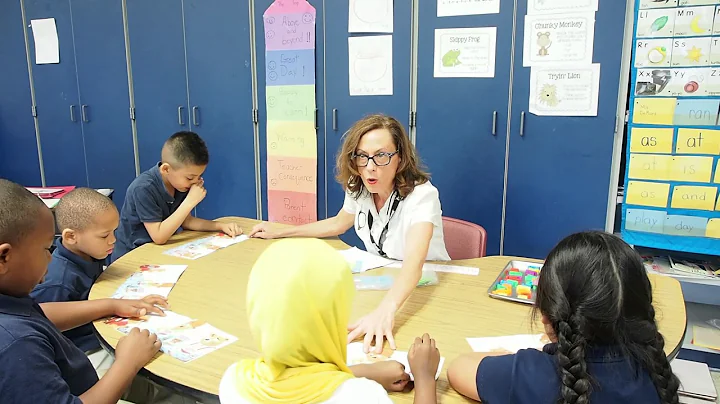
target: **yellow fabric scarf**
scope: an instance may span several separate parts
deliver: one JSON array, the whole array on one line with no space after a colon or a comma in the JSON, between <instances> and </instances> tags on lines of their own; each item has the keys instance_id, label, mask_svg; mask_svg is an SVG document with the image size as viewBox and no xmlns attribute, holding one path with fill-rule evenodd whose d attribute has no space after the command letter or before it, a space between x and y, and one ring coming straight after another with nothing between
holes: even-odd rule
<instances>
[{"instance_id":1,"label":"yellow fabric scarf","mask_svg":"<svg viewBox=\"0 0 720 404\"><path fill-rule=\"evenodd\" d=\"M317 403L329 399L338 387L353 376L346 363L347 329L354 292L354 285L350 269L344 258L326 243L317 239L288 239L275 242L264 251L253 267L248 284L247 301L248 317L253 336L259 344L262 355L261 359L240 361L237 366L236 387L241 396L254 403Z\"/></svg>"}]
</instances>

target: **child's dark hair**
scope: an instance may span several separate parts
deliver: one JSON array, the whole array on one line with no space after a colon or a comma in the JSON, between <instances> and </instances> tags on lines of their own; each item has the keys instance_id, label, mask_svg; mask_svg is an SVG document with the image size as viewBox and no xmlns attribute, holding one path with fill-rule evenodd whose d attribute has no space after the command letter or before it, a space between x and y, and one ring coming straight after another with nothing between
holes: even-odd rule
<instances>
[{"instance_id":1,"label":"child's dark hair","mask_svg":"<svg viewBox=\"0 0 720 404\"><path fill-rule=\"evenodd\" d=\"M33 231L38 219L40 209L47 209L42 200L22 186L8 180L0 178L0 244L7 243L11 244L20 242Z\"/></svg>"},{"instance_id":2,"label":"child's dark hair","mask_svg":"<svg viewBox=\"0 0 720 404\"><path fill-rule=\"evenodd\" d=\"M162 151L162 161L174 165L184 165L206 166L209 162L209 155L207 147L202 138L196 133L189 131L182 131L174 134L165 142Z\"/></svg>"},{"instance_id":3,"label":"child's dark hair","mask_svg":"<svg viewBox=\"0 0 720 404\"><path fill-rule=\"evenodd\" d=\"M619 238L606 233L593 231L574 234L562 240L550 253L541 271L533 316L537 316L538 312L547 317L555 332L558 340L556 354L560 369L561 387L559 403L589 403L592 388L591 377L587 371L585 355L587 346L614 346L649 373L663 404L678 403L679 380L672 372L669 362L664 352L664 339L658 331L652 301L652 289L640 256L628 245Z\"/></svg>"}]
</instances>

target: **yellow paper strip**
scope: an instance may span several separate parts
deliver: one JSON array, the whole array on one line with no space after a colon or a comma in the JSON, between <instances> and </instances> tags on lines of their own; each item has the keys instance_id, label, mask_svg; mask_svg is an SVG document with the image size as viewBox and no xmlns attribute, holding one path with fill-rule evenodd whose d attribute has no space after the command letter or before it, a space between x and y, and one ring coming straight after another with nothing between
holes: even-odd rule
<instances>
[{"instance_id":1,"label":"yellow paper strip","mask_svg":"<svg viewBox=\"0 0 720 404\"><path fill-rule=\"evenodd\" d=\"M317 154L317 143L316 131L314 122L300 121L268 121L267 126L267 147L268 155L279 156L288 156L308 158L316 158Z\"/></svg>"},{"instance_id":2,"label":"yellow paper strip","mask_svg":"<svg viewBox=\"0 0 720 404\"><path fill-rule=\"evenodd\" d=\"M672 153L673 132L673 128L632 128L630 136L630 151L634 153Z\"/></svg>"},{"instance_id":3,"label":"yellow paper strip","mask_svg":"<svg viewBox=\"0 0 720 404\"><path fill-rule=\"evenodd\" d=\"M667 206L670 184L666 183L658 183L639 181L629 181L627 190L626 203L630 205L635 205L659 207L663 208Z\"/></svg>"},{"instance_id":4,"label":"yellow paper strip","mask_svg":"<svg viewBox=\"0 0 720 404\"><path fill-rule=\"evenodd\" d=\"M680 128L678 131L677 143L676 148L676 153L685 154L711 154L715 155L720 154L720 130L691 129L689 128Z\"/></svg>"},{"instance_id":5,"label":"yellow paper strip","mask_svg":"<svg viewBox=\"0 0 720 404\"><path fill-rule=\"evenodd\" d=\"M636 124L647 124L668 125L672 125L677 101L675 98L636 98L633 113L632 122Z\"/></svg>"},{"instance_id":6,"label":"yellow paper strip","mask_svg":"<svg viewBox=\"0 0 720 404\"><path fill-rule=\"evenodd\" d=\"M629 163L629 178L636 179L659 180L669 180L669 169L672 157L669 155L643 154L635 154L631 153Z\"/></svg>"},{"instance_id":7,"label":"yellow paper strip","mask_svg":"<svg viewBox=\"0 0 720 404\"><path fill-rule=\"evenodd\" d=\"M698 182L709 183L711 180L713 161L712 157L678 156L673 156L670 165L670 179L676 181Z\"/></svg>"},{"instance_id":8,"label":"yellow paper strip","mask_svg":"<svg viewBox=\"0 0 720 404\"><path fill-rule=\"evenodd\" d=\"M720 239L720 219L718 218L714 218L709 220L706 229L706 237L716 238Z\"/></svg>"},{"instance_id":9,"label":"yellow paper strip","mask_svg":"<svg viewBox=\"0 0 720 404\"><path fill-rule=\"evenodd\" d=\"M715 204L717 193L717 187L691 186L675 186L672 194L671 207L681 209L713 210Z\"/></svg>"}]
</instances>

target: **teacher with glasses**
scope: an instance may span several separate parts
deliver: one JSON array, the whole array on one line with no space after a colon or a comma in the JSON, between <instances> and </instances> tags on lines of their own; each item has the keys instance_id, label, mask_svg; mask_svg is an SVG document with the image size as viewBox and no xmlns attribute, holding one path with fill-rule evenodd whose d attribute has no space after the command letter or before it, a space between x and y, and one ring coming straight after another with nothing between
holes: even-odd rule
<instances>
[{"instance_id":1,"label":"teacher with glasses","mask_svg":"<svg viewBox=\"0 0 720 404\"><path fill-rule=\"evenodd\" d=\"M374 339L374 352L381 354L385 338L392 349L396 349L393 334L395 315L421 279L423 263L427 260L450 260L443 239L442 213L438 190L430 183L428 174L421 169L419 159L402 125L394 118L379 114L367 116L355 123L345 135L341 149L337 157L337 181L344 186L346 193L343 207L336 216L310 224L280 229L263 222L255 226L248 236L267 239L290 237L329 237L341 235L353 227L368 251L390 259L402 260L402 268L392 287L376 309L349 326L348 343L364 335L364 351L369 352Z\"/></svg>"}]
</instances>

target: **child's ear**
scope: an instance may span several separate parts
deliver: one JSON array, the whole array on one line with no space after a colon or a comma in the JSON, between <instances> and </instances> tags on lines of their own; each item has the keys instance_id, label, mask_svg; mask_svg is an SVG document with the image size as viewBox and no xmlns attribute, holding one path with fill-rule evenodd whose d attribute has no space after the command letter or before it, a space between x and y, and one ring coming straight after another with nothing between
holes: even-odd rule
<instances>
[{"instance_id":1,"label":"child's ear","mask_svg":"<svg viewBox=\"0 0 720 404\"><path fill-rule=\"evenodd\" d=\"M159 169L161 172L162 173L166 174L169 172L170 168L170 167L169 163L164 162L160 165Z\"/></svg>"},{"instance_id":2,"label":"child's ear","mask_svg":"<svg viewBox=\"0 0 720 404\"><path fill-rule=\"evenodd\" d=\"M12 249L11 245L9 243L0 244L0 275L4 275L9 269L10 253Z\"/></svg>"},{"instance_id":3,"label":"child's ear","mask_svg":"<svg viewBox=\"0 0 720 404\"><path fill-rule=\"evenodd\" d=\"M62 238L63 242L67 242L69 244L73 244L73 245L77 243L77 234L75 230L69 229L64 229L62 232Z\"/></svg>"}]
</instances>

